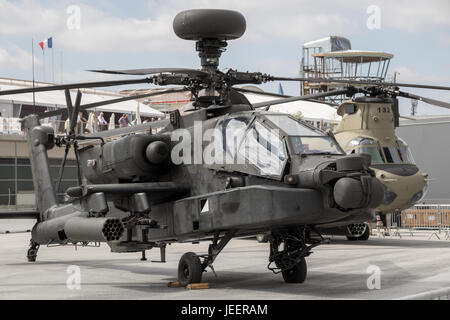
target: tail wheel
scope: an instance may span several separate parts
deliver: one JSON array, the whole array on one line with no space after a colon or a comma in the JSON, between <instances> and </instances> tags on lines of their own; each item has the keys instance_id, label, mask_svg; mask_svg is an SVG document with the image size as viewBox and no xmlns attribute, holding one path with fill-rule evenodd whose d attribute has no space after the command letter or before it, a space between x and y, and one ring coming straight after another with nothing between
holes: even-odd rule
<instances>
[{"instance_id":1,"label":"tail wheel","mask_svg":"<svg viewBox=\"0 0 450 320\"><path fill-rule=\"evenodd\" d=\"M28 262L35 262L36 260L37 255L37 251L36 249L32 249L30 248L27 253L27 256Z\"/></svg>"},{"instance_id":2,"label":"tail wheel","mask_svg":"<svg viewBox=\"0 0 450 320\"><path fill-rule=\"evenodd\" d=\"M40 245L31 241L30 242L30 247L27 252L27 258L28 262L35 262L36 260L37 255Z\"/></svg>"},{"instance_id":3,"label":"tail wheel","mask_svg":"<svg viewBox=\"0 0 450 320\"><path fill-rule=\"evenodd\" d=\"M179 262L178 269L178 280L182 286L186 286L191 283L200 283L202 278L203 268L200 260L198 256L191 252L184 254L181 258Z\"/></svg>"},{"instance_id":4,"label":"tail wheel","mask_svg":"<svg viewBox=\"0 0 450 320\"><path fill-rule=\"evenodd\" d=\"M307 266L305 258L303 257L297 265L290 269L282 272L282 274L283 278L286 283L302 283L305 281L307 274Z\"/></svg>"}]
</instances>

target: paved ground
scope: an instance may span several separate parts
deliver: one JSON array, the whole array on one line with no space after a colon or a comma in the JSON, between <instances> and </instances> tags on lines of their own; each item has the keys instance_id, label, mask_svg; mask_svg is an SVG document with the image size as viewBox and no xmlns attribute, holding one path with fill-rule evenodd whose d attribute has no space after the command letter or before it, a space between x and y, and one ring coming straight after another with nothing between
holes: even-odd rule
<instances>
[{"instance_id":1,"label":"paved ground","mask_svg":"<svg viewBox=\"0 0 450 320\"><path fill-rule=\"evenodd\" d=\"M38 262L31 264L26 262L25 256L30 234L0 235L0 299L393 299L450 286L450 241L427 240L431 233L416 233L413 238L405 235L402 239L373 237L370 241L349 242L339 237L334 238L332 244L318 247L308 259L308 278L305 284L285 284L280 275L275 275L267 270L268 244L260 244L253 240L233 240L215 262L217 278L210 272L205 274L204 281L210 283L212 288L208 290L194 291L167 287L168 282L175 280L178 260L185 251L205 252L206 245L177 244L168 247L166 264L139 261L139 254L111 254L106 244L99 248L80 248L76 250L72 247L40 248ZM79 266L81 273L81 290L69 290L66 285L68 266ZM381 290L371 290L367 289L368 268L371 264L381 269ZM15 230L30 228L25 220ZM158 259L158 251L149 253L149 259ZM12 229L0 222L0 229Z\"/></svg>"}]
</instances>

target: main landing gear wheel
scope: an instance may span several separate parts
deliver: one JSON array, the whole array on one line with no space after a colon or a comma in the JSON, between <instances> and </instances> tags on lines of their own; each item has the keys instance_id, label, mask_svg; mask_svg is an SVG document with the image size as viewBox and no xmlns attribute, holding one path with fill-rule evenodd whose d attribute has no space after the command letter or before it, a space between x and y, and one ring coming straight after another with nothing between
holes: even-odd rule
<instances>
[{"instance_id":1,"label":"main landing gear wheel","mask_svg":"<svg viewBox=\"0 0 450 320\"><path fill-rule=\"evenodd\" d=\"M356 239L360 240L365 241L369 240L370 236L370 229L368 225L366 225L366 228L363 234L358 238Z\"/></svg>"},{"instance_id":2,"label":"main landing gear wheel","mask_svg":"<svg viewBox=\"0 0 450 320\"><path fill-rule=\"evenodd\" d=\"M200 283L202 278L203 269L202 264L198 256L191 252L184 254L181 258L179 262L178 269L178 280L182 286L186 286L191 283Z\"/></svg>"},{"instance_id":3,"label":"main landing gear wheel","mask_svg":"<svg viewBox=\"0 0 450 320\"><path fill-rule=\"evenodd\" d=\"M305 258L302 258L299 263L292 268L288 270L282 272L282 274L283 278L286 283L302 283L306 280L307 272L307 264Z\"/></svg>"}]
</instances>

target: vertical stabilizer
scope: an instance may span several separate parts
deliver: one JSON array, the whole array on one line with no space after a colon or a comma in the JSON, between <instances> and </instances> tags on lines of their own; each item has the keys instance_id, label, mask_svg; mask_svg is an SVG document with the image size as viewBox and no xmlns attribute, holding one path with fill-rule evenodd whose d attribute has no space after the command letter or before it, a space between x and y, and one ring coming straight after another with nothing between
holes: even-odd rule
<instances>
[{"instance_id":1,"label":"vertical stabilizer","mask_svg":"<svg viewBox=\"0 0 450 320\"><path fill-rule=\"evenodd\" d=\"M47 150L52 149L54 145L54 132L53 128L45 126L41 126L37 115L30 115L23 120L23 122L28 142L30 160L32 171L34 188L36 197L36 202L37 208L40 213L40 221L46 220L46 211L50 208L57 205L56 196L52 178L51 178L48 159Z\"/></svg>"}]
</instances>

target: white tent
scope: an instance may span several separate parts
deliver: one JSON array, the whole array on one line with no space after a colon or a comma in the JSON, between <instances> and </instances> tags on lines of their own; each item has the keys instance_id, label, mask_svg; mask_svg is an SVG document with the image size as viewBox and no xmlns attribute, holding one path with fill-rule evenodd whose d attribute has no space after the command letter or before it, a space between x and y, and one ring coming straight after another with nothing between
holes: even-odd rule
<instances>
[{"instance_id":1,"label":"white tent","mask_svg":"<svg viewBox=\"0 0 450 320\"><path fill-rule=\"evenodd\" d=\"M143 124L142 123L140 109L140 104L141 103L137 102L136 113L137 125Z\"/></svg>"},{"instance_id":2,"label":"white tent","mask_svg":"<svg viewBox=\"0 0 450 320\"><path fill-rule=\"evenodd\" d=\"M296 114L301 111L304 120L317 121L323 120L326 121L337 122L341 121L341 117L337 115L337 109L329 105L324 103L305 101L297 101L271 106L270 111L292 114ZM279 97L270 96L250 93L245 93L246 98L247 98L251 104L263 102L280 99Z\"/></svg>"},{"instance_id":3,"label":"white tent","mask_svg":"<svg viewBox=\"0 0 450 320\"><path fill-rule=\"evenodd\" d=\"M110 130L115 129L115 115L113 112L111 116L110 115L110 120L108 128Z\"/></svg>"},{"instance_id":4,"label":"white tent","mask_svg":"<svg viewBox=\"0 0 450 320\"><path fill-rule=\"evenodd\" d=\"M94 132L93 125L93 120L94 114L92 111L89 115L88 120L86 125L86 129L90 132Z\"/></svg>"},{"instance_id":5,"label":"white tent","mask_svg":"<svg viewBox=\"0 0 450 320\"><path fill-rule=\"evenodd\" d=\"M46 92L39 92L35 93L35 101L37 105L50 106L60 108L65 108L66 102L64 91L50 91ZM115 99L124 97L113 92L89 89L81 89L82 94L83 92L81 103L83 105ZM98 111L121 113L135 114L136 110L136 100L131 100L127 101L94 108ZM0 79L0 91L9 90L28 88L31 87L29 81L10 80L6 79ZM25 93L21 94L0 96L0 101L11 101L18 104L32 104L33 100L33 93ZM148 117L164 117L165 115L157 110L146 105L141 105L141 116ZM77 90L71 90L72 101L75 101ZM36 83L36 87L43 86L43 84Z\"/></svg>"}]
</instances>

